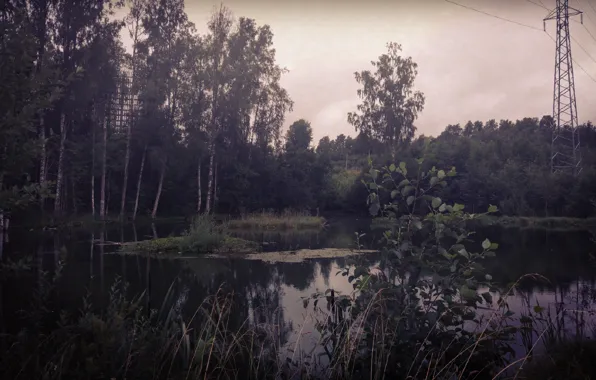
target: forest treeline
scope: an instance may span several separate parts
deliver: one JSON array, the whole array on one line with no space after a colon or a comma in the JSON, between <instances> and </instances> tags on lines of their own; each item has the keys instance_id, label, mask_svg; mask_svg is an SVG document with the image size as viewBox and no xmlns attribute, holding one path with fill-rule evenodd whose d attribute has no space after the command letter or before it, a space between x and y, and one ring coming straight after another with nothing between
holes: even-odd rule
<instances>
[{"instance_id":1,"label":"forest treeline","mask_svg":"<svg viewBox=\"0 0 596 380\"><path fill-rule=\"evenodd\" d=\"M418 68L412 58L401 56L401 46L391 42L370 68L354 74L361 104L346 117L357 133L355 138L343 136L312 141L312 125L305 119L296 120L286 132L282 127L294 103L279 81L286 70L276 63L272 29L246 17L235 17L224 5L213 10L206 34L199 34L185 12L183 0L8 0L0 4L0 210L16 217L42 214L58 218L84 214L133 218L143 214L154 217L206 213L241 213L267 209L279 211L286 209L365 213L367 191L361 180L369 168L369 156L376 165L405 161L412 168L419 157L424 157L423 167L457 167L458 175L442 193L443 199L463 203L471 213L495 203L505 215L594 215L596 176L594 170L596 131L591 123L580 127L584 170L578 179L550 174L551 117L481 122L447 126L439 137L415 136L415 121L424 107L424 95L413 88ZM125 50L123 36L133 44Z\"/></svg>"}]
</instances>

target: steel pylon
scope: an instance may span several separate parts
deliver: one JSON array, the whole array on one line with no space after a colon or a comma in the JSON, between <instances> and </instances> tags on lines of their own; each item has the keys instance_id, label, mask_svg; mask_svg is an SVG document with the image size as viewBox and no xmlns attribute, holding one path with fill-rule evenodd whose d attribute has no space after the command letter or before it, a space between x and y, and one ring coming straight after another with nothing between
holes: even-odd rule
<instances>
[{"instance_id":1,"label":"steel pylon","mask_svg":"<svg viewBox=\"0 0 596 380\"><path fill-rule=\"evenodd\" d=\"M543 21L546 26L546 20L556 20L557 29L553 100L553 119L551 147L551 172L566 172L577 176L581 171L582 167L578 126L577 107L576 102L573 64L571 50L571 38L569 26L570 17L580 15L583 24L583 13L576 9L569 7L569 0L556 0L556 6Z\"/></svg>"}]
</instances>

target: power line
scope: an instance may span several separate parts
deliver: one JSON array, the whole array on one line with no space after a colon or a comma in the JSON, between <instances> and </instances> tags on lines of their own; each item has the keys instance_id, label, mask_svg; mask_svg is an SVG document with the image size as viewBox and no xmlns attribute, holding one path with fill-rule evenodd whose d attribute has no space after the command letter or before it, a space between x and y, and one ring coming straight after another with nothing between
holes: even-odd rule
<instances>
[{"instance_id":1,"label":"power line","mask_svg":"<svg viewBox=\"0 0 596 380\"><path fill-rule=\"evenodd\" d=\"M587 2L591 9L596 13L596 9L594 7L590 2L589 0Z\"/></svg>"},{"instance_id":2,"label":"power line","mask_svg":"<svg viewBox=\"0 0 596 380\"><path fill-rule=\"evenodd\" d=\"M549 33L542 29L537 28L530 25L525 24L521 23L488 13L489 12L482 11L456 2L451 0L443 0L454 5L491 17L504 21L511 23L531 29L540 31L546 33L556 44L556 41ZM583 67L572 58L572 62L582 70L592 81L596 83L596 79L589 74ZM586 52L593 61L594 59L580 44L580 48ZM541 3L543 2L539 0ZM577 41L573 40L577 43Z\"/></svg>"},{"instance_id":3,"label":"power line","mask_svg":"<svg viewBox=\"0 0 596 380\"><path fill-rule=\"evenodd\" d=\"M528 1L530 3L542 8L546 10L550 10L549 11L551 10L545 6L541 3L537 3L531 0L525 0Z\"/></svg>"},{"instance_id":4,"label":"power line","mask_svg":"<svg viewBox=\"0 0 596 380\"><path fill-rule=\"evenodd\" d=\"M445 1L463 8L483 14L487 16L495 18L504 21L528 28L535 30L542 31L542 29L532 26L515 21L511 20L495 15L474 8L455 2L451 0L443 0Z\"/></svg>"},{"instance_id":5,"label":"power line","mask_svg":"<svg viewBox=\"0 0 596 380\"><path fill-rule=\"evenodd\" d=\"M592 19L588 13L584 12L581 12L586 15L586 16L590 21L596 25L596 21L595 23L593 19ZM580 0L577 0L577 1L581 7L582 4ZM591 6L593 10L594 8L592 6L589 1L587 1L590 6L590 8Z\"/></svg>"},{"instance_id":6,"label":"power line","mask_svg":"<svg viewBox=\"0 0 596 380\"><path fill-rule=\"evenodd\" d=\"M572 58L572 60L573 64L579 67L592 81L596 83L596 79L589 74L583 67ZM547 31L543 31L551 38L552 41L556 43L556 41Z\"/></svg>"},{"instance_id":7,"label":"power line","mask_svg":"<svg viewBox=\"0 0 596 380\"><path fill-rule=\"evenodd\" d=\"M596 63L596 59L594 59L591 55L576 39L571 35L571 39L587 54L590 59Z\"/></svg>"},{"instance_id":8,"label":"power line","mask_svg":"<svg viewBox=\"0 0 596 380\"><path fill-rule=\"evenodd\" d=\"M592 38L592 40L593 38L595 42L596 41L596 37L594 37L594 36L586 26L582 24L582 25L586 31Z\"/></svg>"}]
</instances>

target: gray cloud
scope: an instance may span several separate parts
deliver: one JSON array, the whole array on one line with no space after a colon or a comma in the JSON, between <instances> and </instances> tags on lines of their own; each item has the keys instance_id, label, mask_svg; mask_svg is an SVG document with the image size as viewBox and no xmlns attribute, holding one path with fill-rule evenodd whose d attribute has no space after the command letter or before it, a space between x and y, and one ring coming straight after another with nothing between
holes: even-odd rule
<instances>
[{"instance_id":1,"label":"gray cloud","mask_svg":"<svg viewBox=\"0 0 596 380\"><path fill-rule=\"evenodd\" d=\"M295 102L294 111L287 117L286 126L297 119L304 118L312 122L315 141L326 135L333 137L341 133L355 135L354 128L347 123L347 112L355 108L357 84L352 73L371 67L369 63L385 51L385 44L390 41L401 42L405 55L411 56L420 65L416 87L426 95L426 106L417 123L419 133L436 136L449 123L464 123L468 120L510 119L551 114L552 100L555 44L545 33L509 23L438 0L399 1L395 0L344 1L233 0L226 2L236 16L254 17L258 23L271 25L279 63L291 70L282 80ZM460 3L540 29L546 10L523 0L456 0ZM595 83L576 65L575 70L578 113L580 121L596 120ZM573 6L582 7L586 14L584 27L572 22L572 36L596 59L596 41L585 31L586 27L596 37L596 14L585 1L573 0ZM219 2L188 0L187 9L191 19L203 32L210 12ZM596 79L596 63L574 43L573 58ZM555 35L553 22L547 25L548 33ZM554 7L554 0L543 0L546 6Z\"/></svg>"}]
</instances>

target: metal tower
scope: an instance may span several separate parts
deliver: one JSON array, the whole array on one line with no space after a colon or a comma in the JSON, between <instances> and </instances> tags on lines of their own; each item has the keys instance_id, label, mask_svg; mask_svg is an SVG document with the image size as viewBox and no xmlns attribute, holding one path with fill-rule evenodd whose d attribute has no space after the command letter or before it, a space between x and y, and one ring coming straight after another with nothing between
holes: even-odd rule
<instances>
[{"instance_id":1,"label":"metal tower","mask_svg":"<svg viewBox=\"0 0 596 380\"><path fill-rule=\"evenodd\" d=\"M547 20L556 20L557 29L556 38L556 52L554 81L553 116L554 121L551 145L551 172L567 172L576 176L581 172L581 158L575 90L573 65L571 51L571 37L569 27L569 16L580 15L583 24L583 12L569 7L569 0L556 0L556 8L544 19L545 29Z\"/></svg>"}]
</instances>

